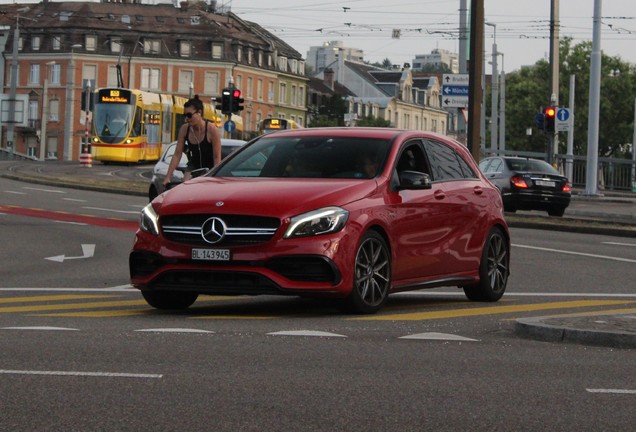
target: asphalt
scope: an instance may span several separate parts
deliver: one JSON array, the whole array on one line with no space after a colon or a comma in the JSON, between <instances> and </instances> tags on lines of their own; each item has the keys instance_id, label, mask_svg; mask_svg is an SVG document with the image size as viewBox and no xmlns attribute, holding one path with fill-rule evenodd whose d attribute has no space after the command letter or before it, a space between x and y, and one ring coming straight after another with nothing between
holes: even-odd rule
<instances>
[{"instance_id":1,"label":"asphalt","mask_svg":"<svg viewBox=\"0 0 636 432\"><path fill-rule=\"evenodd\" d=\"M0 161L0 177L33 183L147 197L152 165L104 165L98 162L90 164L70 161L37 161L12 159ZM586 195L585 191L574 190L571 204L562 218L550 217L542 212L520 212L505 215L510 227L518 227L600 234L636 238L636 193L630 192L600 191L593 196ZM636 311L628 311L620 313L576 314L516 319L514 332L521 336L549 342L560 342L630 349L636 349Z\"/></svg>"}]
</instances>

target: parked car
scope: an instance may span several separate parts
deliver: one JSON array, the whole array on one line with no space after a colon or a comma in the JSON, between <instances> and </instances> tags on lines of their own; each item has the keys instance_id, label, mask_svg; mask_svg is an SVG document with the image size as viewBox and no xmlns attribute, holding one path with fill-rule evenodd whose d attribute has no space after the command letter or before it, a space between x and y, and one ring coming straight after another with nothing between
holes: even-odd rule
<instances>
[{"instance_id":1,"label":"parked car","mask_svg":"<svg viewBox=\"0 0 636 432\"><path fill-rule=\"evenodd\" d=\"M232 295L274 294L340 298L337 302L358 313L376 313L393 292L443 286L460 286L469 299L477 301L497 301L504 293L509 275L510 243L500 193L483 175L465 147L448 138L431 133L380 128L306 128L266 134L245 145L205 175L190 180L160 196L142 210L139 227L129 259L131 281L151 306L161 309L185 309L195 302L199 294Z\"/></svg>"},{"instance_id":2,"label":"parked car","mask_svg":"<svg viewBox=\"0 0 636 432\"><path fill-rule=\"evenodd\" d=\"M174 141L166 147L158 161L153 168L151 181L148 194L150 202L158 195L163 192L164 187L163 184L169 165L176 148L176 141ZM246 141L235 139L222 139L222 159L246 143ZM183 171L178 169L174 171L172 181L174 183L181 183L183 180ZM185 169L187 162L187 156L183 153L178 167Z\"/></svg>"},{"instance_id":3,"label":"parked car","mask_svg":"<svg viewBox=\"0 0 636 432\"><path fill-rule=\"evenodd\" d=\"M558 171L545 161L536 159L516 157L504 157L498 156L482 159L479 164L480 169L492 183L496 185L501 192L505 211L512 212L519 210L538 210L547 211L550 216L562 216L571 201L571 185L566 176L561 175Z\"/></svg>"}]
</instances>

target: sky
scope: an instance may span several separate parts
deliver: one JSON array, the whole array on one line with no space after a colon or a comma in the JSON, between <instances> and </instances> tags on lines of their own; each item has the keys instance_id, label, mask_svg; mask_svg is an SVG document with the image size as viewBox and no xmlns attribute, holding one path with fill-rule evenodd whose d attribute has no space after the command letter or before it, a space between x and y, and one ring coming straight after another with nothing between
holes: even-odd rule
<instances>
[{"instance_id":1,"label":"sky","mask_svg":"<svg viewBox=\"0 0 636 432\"><path fill-rule=\"evenodd\" d=\"M459 51L458 31L460 0L258 0L217 0L217 6L229 6L234 13L246 20L256 22L283 40L306 58L310 46L319 46L328 41L342 41L344 46L363 50L365 62L382 62L386 57L394 64L412 63L416 54L427 54L437 48L455 52ZM485 55L490 58L494 36L496 36L497 49L503 56L505 71L510 72L549 56L550 0L484 0L485 20L495 26L485 26ZM602 3L602 26L601 49L609 56L619 56L625 61L636 65L636 0L596 0ZM575 42L591 41L595 0L560 0L561 37L572 36ZM0 0L0 3L38 3L39 0ZM148 0L157 3L171 2L171 0ZM399 30L400 38L392 37L395 30ZM472 1L466 0L468 7Z\"/></svg>"}]
</instances>

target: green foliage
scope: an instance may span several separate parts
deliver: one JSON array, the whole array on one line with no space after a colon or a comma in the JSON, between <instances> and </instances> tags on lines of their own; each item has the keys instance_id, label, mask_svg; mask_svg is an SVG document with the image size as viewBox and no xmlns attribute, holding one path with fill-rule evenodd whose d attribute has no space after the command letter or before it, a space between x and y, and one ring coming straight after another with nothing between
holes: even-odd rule
<instances>
[{"instance_id":1,"label":"green foliage","mask_svg":"<svg viewBox=\"0 0 636 432\"><path fill-rule=\"evenodd\" d=\"M320 103L312 120L309 124L309 127L336 126L344 126L344 115L348 110L346 102L342 95L336 93L336 94L326 97L321 98Z\"/></svg>"},{"instance_id":2,"label":"green foliage","mask_svg":"<svg viewBox=\"0 0 636 432\"><path fill-rule=\"evenodd\" d=\"M527 151L545 151L546 136L534 126L534 115L550 104L550 65L544 60L540 60L532 66L523 67L519 70L506 75L506 148ZM599 132L599 155L604 156L624 154L625 144L632 141L634 122L634 97L636 93L636 68L618 57L612 57L602 54L601 65L601 90ZM560 52L559 105L565 107L569 105L569 91L570 75L575 75L575 93L574 154L585 155L587 150L590 69L592 49L592 42L584 42L573 45L571 38L566 38L561 41ZM565 153L567 133L559 133L559 153ZM528 128L533 128L533 134L529 137L525 134Z\"/></svg>"},{"instance_id":3,"label":"green foliage","mask_svg":"<svg viewBox=\"0 0 636 432\"><path fill-rule=\"evenodd\" d=\"M356 126L361 127L391 127L391 122L380 118L375 118L371 116L367 116L361 118L356 121Z\"/></svg>"},{"instance_id":4,"label":"green foliage","mask_svg":"<svg viewBox=\"0 0 636 432\"><path fill-rule=\"evenodd\" d=\"M453 72L449 65L448 65L444 63L438 65L432 64L425 64L422 68L417 70L426 73L445 74L449 74L453 73Z\"/></svg>"}]
</instances>

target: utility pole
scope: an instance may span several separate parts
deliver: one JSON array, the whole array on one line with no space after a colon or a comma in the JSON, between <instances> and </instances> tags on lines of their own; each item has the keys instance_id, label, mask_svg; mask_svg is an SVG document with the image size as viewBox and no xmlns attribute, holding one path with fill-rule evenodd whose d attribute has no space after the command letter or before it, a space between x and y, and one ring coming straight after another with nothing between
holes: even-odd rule
<instances>
[{"instance_id":1,"label":"utility pole","mask_svg":"<svg viewBox=\"0 0 636 432\"><path fill-rule=\"evenodd\" d=\"M479 126L482 109L481 105L483 90L480 82L482 77L483 65L483 47L484 25L484 0L471 0L471 13L470 24L471 22L470 47L469 78L469 111L468 134L468 147L473 157L476 161L480 161L480 130Z\"/></svg>"},{"instance_id":2,"label":"utility pole","mask_svg":"<svg viewBox=\"0 0 636 432\"><path fill-rule=\"evenodd\" d=\"M602 4L601 0L594 0L593 35L590 72L589 97L588 135L587 150L586 184L585 195L589 195L594 196L598 195L598 149L599 127L600 101L601 67L601 18Z\"/></svg>"},{"instance_id":3,"label":"utility pole","mask_svg":"<svg viewBox=\"0 0 636 432\"><path fill-rule=\"evenodd\" d=\"M502 62L500 78L500 96L499 119L499 147L500 155L505 155L506 143L506 81L504 69L504 54L500 52L499 53L502 57Z\"/></svg>"},{"instance_id":4,"label":"utility pole","mask_svg":"<svg viewBox=\"0 0 636 432\"><path fill-rule=\"evenodd\" d=\"M559 78L560 64L559 49L560 43L559 30L560 26L559 9L559 0L551 0L550 38L550 90L552 107L559 107ZM549 163L554 163L558 152L558 132L554 131L550 137L548 137L547 159Z\"/></svg>"},{"instance_id":5,"label":"utility pole","mask_svg":"<svg viewBox=\"0 0 636 432\"><path fill-rule=\"evenodd\" d=\"M498 74L497 55L496 32L496 23L485 22L485 25L493 27L493 38L491 62L492 66L491 81L491 151L495 154L497 153L498 133L498 113L499 91Z\"/></svg>"},{"instance_id":6,"label":"utility pole","mask_svg":"<svg viewBox=\"0 0 636 432\"><path fill-rule=\"evenodd\" d=\"M11 66L11 72L10 89L7 124L7 146L9 150L9 159L13 159L15 150L15 122L17 89L18 67L19 35L19 14L20 10L18 10L18 15L16 15L16 26L14 30L13 41L13 50ZM20 112L24 112L22 108Z\"/></svg>"}]
</instances>

